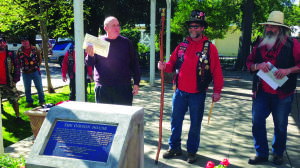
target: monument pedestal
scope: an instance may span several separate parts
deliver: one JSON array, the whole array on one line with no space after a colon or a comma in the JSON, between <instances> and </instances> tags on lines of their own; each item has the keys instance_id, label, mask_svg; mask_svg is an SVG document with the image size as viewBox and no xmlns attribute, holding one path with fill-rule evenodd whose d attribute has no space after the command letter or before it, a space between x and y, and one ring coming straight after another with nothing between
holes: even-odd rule
<instances>
[{"instance_id":1,"label":"monument pedestal","mask_svg":"<svg viewBox=\"0 0 300 168\"><path fill-rule=\"evenodd\" d=\"M26 168L47 168L51 167L60 168L72 167L89 168L106 168L110 167L117 168L139 168L144 166L144 121L143 123L144 112L143 108L139 107L103 104L80 102L67 102L51 108L46 117L35 140L31 151L25 164Z\"/></svg>"}]
</instances>

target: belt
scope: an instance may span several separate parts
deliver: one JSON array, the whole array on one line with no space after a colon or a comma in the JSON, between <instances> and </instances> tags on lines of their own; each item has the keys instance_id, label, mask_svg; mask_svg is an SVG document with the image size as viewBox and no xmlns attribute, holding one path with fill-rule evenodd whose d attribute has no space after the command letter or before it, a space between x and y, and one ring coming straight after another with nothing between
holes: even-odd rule
<instances>
[{"instance_id":1,"label":"belt","mask_svg":"<svg viewBox=\"0 0 300 168\"><path fill-rule=\"evenodd\" d=\"M27 71L25 72L26 71L22 71L23 74L30 74L36 72L36 70L31 70L31 69Z\"/></svg>"}]
</instances>

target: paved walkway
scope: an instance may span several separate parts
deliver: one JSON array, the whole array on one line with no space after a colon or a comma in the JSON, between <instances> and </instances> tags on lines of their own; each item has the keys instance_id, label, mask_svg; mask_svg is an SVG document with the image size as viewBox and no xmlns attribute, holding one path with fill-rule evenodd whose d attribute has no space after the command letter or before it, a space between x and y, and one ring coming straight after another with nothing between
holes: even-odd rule
<instances>
[{"instance_id":1,"label":"paved walkway","mask_svg":"<svg viewBox=\"0 0 300 168\"><path fill-rule=\"evenodd\" d=\"M189 127L189 115L185 115L184 125L182 133L182 148L184 152L182 156L179 156L172 159L163 159L162 155L168 148L168 139L170 135L170 127L171 105L172 96L173 92L171 84L165 84L163 127L162 146L158 165L154 164L158 145L158 141L160 106L160 93L161 89L159 80L156 81L154 86L145 85L141 87L138 95L134 97L134 106L144 107L145 111L144 118L145 125L144 136L144 148L145 168L159 167L160 168L180 168L205 167L206 161L213 161L217 166L223 158L228 158L230 163L230 168L258 168L263 167L286 168L291 167L296 168L300 168L300 150L299 146L300 138L299 123L292 114L289 119L287 149L284 155L284 164L281 166L276 166L270 162L265 163L261 165L252 166L248 164L248 158L255 155L251 130L251 107L252 103L251 98L252 95L251 90L251 77L247 72L231 71L224 71L224 78L225 82L221 101L214 104L212 115L208 126L208 114L210 109L212 89L208 89L205 112L202 126L200 146L197 154L198 160L195 164L188 164L186 161L186 144ZM15 157L22 155L26 158L31 148L33 138L31 137L5 148L5 152ZM267 120L267 125L269 145L271 147L273 131L273 124L271 115ZM273 158L270 155L270 160Z\"/></svg>"}]
</instances>

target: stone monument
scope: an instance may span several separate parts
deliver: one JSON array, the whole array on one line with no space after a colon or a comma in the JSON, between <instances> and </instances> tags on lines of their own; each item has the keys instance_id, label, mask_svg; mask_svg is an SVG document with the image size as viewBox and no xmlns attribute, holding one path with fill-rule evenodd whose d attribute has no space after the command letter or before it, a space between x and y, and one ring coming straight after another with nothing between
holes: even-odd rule
<instances>
[{"instance_id":1,"label":"stone monument","mask_svg":"<svg viewBox=\"0 0 300 168\"><path fill-rule=\"evenodd\" d=\"M65 168L73 168L77 167L84 168L116 168L120 167L125 168L143 167L144 163L144 138L143 133L144 125L143 120L144 110L140 107L91 103L81 102L66 102L51 108L46 117L33 145L32 149L25 163L26 168L42 168L46 167Z\"/></svg>"}]
</instances>

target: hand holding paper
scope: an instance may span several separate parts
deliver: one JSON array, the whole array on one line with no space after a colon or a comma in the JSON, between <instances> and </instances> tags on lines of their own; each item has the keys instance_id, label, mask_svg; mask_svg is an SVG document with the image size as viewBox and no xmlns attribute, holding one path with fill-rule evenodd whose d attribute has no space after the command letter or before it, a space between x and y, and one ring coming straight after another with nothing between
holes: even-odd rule
<instances>
[{"instance_id":1,"label":"hand holding paper","mask_svg":"<svg viewBox=\"0 0 300 168\"><path fill-rule=\"evenodd\" d=\"M94 49L93 45L88 45L86 48L86 52L89 56L93 57L94 55Z\"/></svg>"},{"instance_id":2,"label":"hand holding paper","mask_svg":"<svg viewBox=\"0 0 300 168\"><path fill-rule=\"evenodd\" d=\"M273 65L269 62L267 63L270 65L270 69L269 72L265 73L261 70L260 69L258 73L256 74L261 78L267 83L275 90L279 87L280 87L289 79L287 78L289 77L285 76L281 79L276 79L276 77L274 75L275 73L278 69Z\"/></svg>"}]
</instances>

